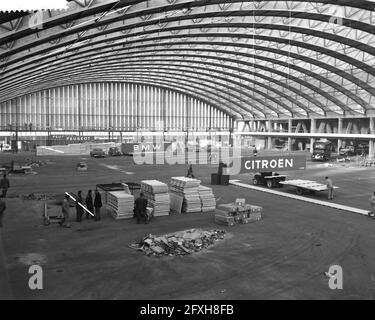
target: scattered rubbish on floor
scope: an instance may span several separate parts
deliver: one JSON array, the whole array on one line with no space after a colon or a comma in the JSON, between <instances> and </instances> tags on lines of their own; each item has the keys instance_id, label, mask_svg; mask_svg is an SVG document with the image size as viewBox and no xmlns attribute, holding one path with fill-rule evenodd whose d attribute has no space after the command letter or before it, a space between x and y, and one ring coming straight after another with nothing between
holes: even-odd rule
<instances>
[{"instance_id":1,"label":"scattered rubbish on floor","mask_svg":"<svg viewBox=\"0 0 375 320\"><path fill-rule=\"evenodd\" d=\"M216 241L223 240L225 237L226 232L223 230L214 230L190 229L189 230L181 231L175 233L159 236L149 234L138 243L131 244L129 247L143 252L147 255L164 256L175 256L186 255L203 250L214 245Z\"/></svg>"},{"instance_id":2,"label":"scattered rubbish on floor","mask_svg":"<svg viewBox=\"0 0 375 320\"><path fill-rule=\"evenodd\" d=\"M23 264L26 265L43 265L47 263L47 258L44 254L34 253L29 253L27 254L19 255L18 258L18 262Z\"/></svg>"},{"instance_id":3,"label":"scattered rubbish on floor","mask_svg":"<svg viewBox=\"0 0 375 320\"><path fill-rule=\"evenodd\" d=\"M20 174L31 175L35 175L38 173L32 169L34 168L30 166L25 166L17 164L14 164L12 169L11 172L13 174Z\"/></svg>"},{"instance_id":4,"label":"scattered rubbish on floor","mask_svg":"<svg viewBox=\"0 0 375 320\"><path fill-rule=\"evenodd\" d=\"M313 243L315 244L313 245L318 247L322 245L321 243Z\"/></svg>"},{"instance_id":5,"label":"scattered rubbish on floor","mask_svg":"<svg viewBox=\"0 0 375 320\"><path fill-rule=\"evenodd\" d=\"M31 194L25 194L18 196L23 200L34 200L41 201L50 200L54 200L56 199L55 195L49 194L29 193Z\"/></svg>"},{"instance_id":6,"label":"scattered rubbish on floor","mask_svg":"<svg viewBox=\"0 0 375 320\"><path fill-rule=\"evenodd\" d=\"M224 289L219 292L222 293L222 294L226 292L226 289Z\"/></svg>"},{"instance_id":7,"label":"scattered rubbish on floor","mask_svg":"<svg viewBox=\"0 0 375 320\"><path fill-rule=\"evenodd\" d=\"M24 165L29 166L33 168L37 168L40 167L45 166L47 165L47 161L31 159L27 158L26 160L25 158L26 164Z\"/></svg>"}]
</instances>

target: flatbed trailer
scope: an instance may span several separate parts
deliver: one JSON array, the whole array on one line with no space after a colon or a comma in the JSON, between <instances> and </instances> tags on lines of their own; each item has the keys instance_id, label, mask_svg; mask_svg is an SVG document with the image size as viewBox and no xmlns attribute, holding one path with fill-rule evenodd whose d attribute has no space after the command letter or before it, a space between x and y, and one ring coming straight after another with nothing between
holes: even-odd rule
<instances>
[{"instance_id":1,"label":"flatbed trailer","mask_svg":"<svg viewBox=\"0 0 375 320\"><path fill-rule=\"evenodd\" d=\"M296 188L296 194L298 195L302 195L306 192L314 193L317 192L327 191L328 189L326 185L314 181L297 179L298 180L289 180L278 182L283 185L292 186ZM340 187L334 186L333 189L337 189Z\"/></svg>"}]
</instances>

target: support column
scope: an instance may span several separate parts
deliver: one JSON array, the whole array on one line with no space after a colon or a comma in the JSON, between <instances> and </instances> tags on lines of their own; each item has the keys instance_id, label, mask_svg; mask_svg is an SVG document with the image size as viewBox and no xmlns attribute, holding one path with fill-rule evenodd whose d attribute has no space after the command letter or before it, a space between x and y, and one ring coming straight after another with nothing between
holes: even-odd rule
<instances>
[{"instance_id":1,"label":"support column","mask_svg":"<svg viewBox=\"0 0 375 320\"><path fill-rule=\"evenodd\" d=\"M290 137L288 137L288 151L291 152L292 150L292 138ZM288 119L288 133L292 133L292 119Z\"/></svg>"},{"instance_id":2,"label":"support column","mask_svg":"<svg viewBox=\"0 0 375 320\"><path fill-rule=\"evenodd\" d=\"M272 128L272 122L273 121L269 120L267 122L267 128L268 132L272 132L273 131Z\"/></svg>"},{"instance_id":3,"label":"support column","mask_svg":"<svg viewBox=\"0 0 375 320\"><path fill-rule=\"evenodd\" d=\"M233 124L230 124L234 122L229 121L229 122L229 145L233 147L233 136L234 128Z\"/></svg>"},{"instance_id":4,"label":"support column","mask_svg":"<svg viewBox=\"0 0 375 320\"><path fill-rule=\"evenodd\" d=\"M372 160L374 159L375 145L375 141L373 140L369 140L369 159Z\"/></svg>"},{"instance_id":5,"label":"support column","mask_svg":"<svg viewBox=\"0 0 375 320\"><path fill-rule=\"evenodd\" d=\"M246 120L245 119L243 131L247 131L246 130L247 127L249 132L251 131L250 125L250 121Z\"/></svg>"},{"instance_id":6,"label":"support column","mask_svg":"<svg viewBox=\"0 0 375 320\"><path fill-rule=\"evenodd\" d=\"M310 133L316 133L316 121L315 119L311 119ZM310 138L310 153L313 153L313 146L315 142L315 138Z\"/></svg>"},{"instance_id":7,"label":"support column","mask_svg":"<svg viewBox=\"0 0 375 320\"><path fill-rule=\"evenodd\" d=\"M338 133L340 134L344 132L342 132L343 124L343 118L339 118L338 121ZM337 150L339 153L339 149L340 150L342 146L342 141L343 143L342 139L338 139L338 150ZM371 120L370 118L370 122L371 124Z\"/></svg>"},{"instance_id":8,"label":"support column","mask_svg":"<svg viewBox=\"0 0 375 320\"><path fill-rule=\"evenodd\" d=\"M271 150L272 148L272 138L270 135L268 138L267 146L268 150ZM272 128L272 124L271 120L268 120L267 124L267 128L268 132L272 132L273 131Z\"/></svg>"},{"instance_id":9,"label":"support column","mask_svg":"<svg viewBox=\"0 0 375 320\"><path fill-rule=\"evenodd\" d=\"M255 128L255 121L253 120L251 120L251 130L249 131L255 132L256 131Z\"/></svg>"},{"instance_id":10,"label":"support column","mask_svg":"<svg viewBox=\"0 0 375 320\"><path fill-rule=\"evenodd\" d=\"M375 151L375 142L374 140L370 140L369 143L369 159L373 160L375 157L374 155ZM375 133L375 126L374 117L370 117L370 133L373 134Z\"/></svg>"},{"instance_id":11,"label":"support column","mask_svg":"<svg viewBox=\"0 0 375 320\"><path fill-rule=\"evenodd\" d=\"M190 125L189 120L189 116L191 108L191 97L187 97L186 106L187 112L186 110L188 117L187 115L185 125L186 129L185 144L186 151L188 151L189 132L189 127Z\"/></svg>"},{"instance_id":12,"label":"support column","mask_svg":"<svg viewBox=\"0 0 375 320\"><path fill-rule=\"evenodd\" d=\"M375 118L374 117L370 117L370 133L373 134L375 133L375 121L374 123Z\"/></svg>"}]
</instances>

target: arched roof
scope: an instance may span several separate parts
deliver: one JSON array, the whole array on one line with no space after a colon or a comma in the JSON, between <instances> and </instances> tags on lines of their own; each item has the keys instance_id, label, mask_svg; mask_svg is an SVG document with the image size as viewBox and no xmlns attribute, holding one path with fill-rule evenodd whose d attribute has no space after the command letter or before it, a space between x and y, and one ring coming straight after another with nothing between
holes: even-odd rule
<instances>
[{"instance_id":1,"label":"arched roof","mask_svg":"<svg viewBox=\"0 0 375 320\"><path fill-rule=\"evenodd\" d=\"M234 117L251 118L276 118L322 116L362 116L375 114L375 5L374 1L322 0L309 1L165 0L128 0L124 1L92 0L75 0L69 2L69 10L30 13L22 12L0 14L0 102L35 91L76 83L95 81L110 81L133 82L164 87L188 94L221 107Z\"/></svg>"}]
</instances>

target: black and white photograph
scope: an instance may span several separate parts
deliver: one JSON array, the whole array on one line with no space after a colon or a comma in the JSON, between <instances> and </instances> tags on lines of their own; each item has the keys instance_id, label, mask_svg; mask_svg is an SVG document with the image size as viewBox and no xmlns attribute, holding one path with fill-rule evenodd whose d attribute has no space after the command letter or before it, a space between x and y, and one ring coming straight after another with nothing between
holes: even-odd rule
<instances>
[{"instance_id":1,"label":"black and white photograph","mask_svg":"<svg viewBox=\"0 0 375 320\"><path fill-rule=\"evenodd\" d=\"M251 301L375 300L375 0L273 0L269 1L209 0L0 0L0 300L121 301L128 304L134 319L225 318L248 319L244 312L251 312Z\"/></svg>"}]
</instances>

